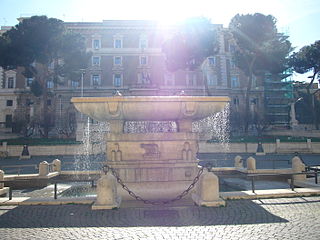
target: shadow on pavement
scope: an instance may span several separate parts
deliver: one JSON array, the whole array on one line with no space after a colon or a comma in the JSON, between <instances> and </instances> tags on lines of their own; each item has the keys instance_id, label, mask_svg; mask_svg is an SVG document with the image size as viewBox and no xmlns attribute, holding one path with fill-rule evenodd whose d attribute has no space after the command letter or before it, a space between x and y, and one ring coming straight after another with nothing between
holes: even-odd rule
<instances>
[{"instance_id":1,"label":"shadow on pavement","mask_svg":"<svg viewBox=\"0 0 320 240\"><path fill-rule=\"evenodd\" d=\"M100 210L92 211L90 205L75 205L41 206L18 206L6 211L3 206L0 210L0 228L27 228L60 227L129 227L152 226L200 226L223 225L253 224L268 223L275 223L288 222L287 220L279 217L265 210L264 208L250 200L232 200L227 202L227 206L219 208L211 208L191 206L189 207L171 207L161 208L157 207L149 208L122 208L115 210Z\"/></svg>"}]
</instances>

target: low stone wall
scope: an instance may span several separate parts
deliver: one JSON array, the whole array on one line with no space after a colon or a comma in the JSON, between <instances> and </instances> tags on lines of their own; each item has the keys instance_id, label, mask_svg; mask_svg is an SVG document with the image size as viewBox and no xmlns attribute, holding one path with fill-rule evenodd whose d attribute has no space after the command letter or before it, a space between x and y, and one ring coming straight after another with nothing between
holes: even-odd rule
<instances>
[{"instance_id":1,"label":"low stone wall","mask_svg":"<svg viewBox=\"0 0 320 240\"><path fill-rule=\"evenodd\" d=\"M295 143L280 142L276 143L262 143L264 153L292 153L296 152L303 153L320 153L320 142L299 143ZM224 144L223 146L219 143L213 143L199 142L199 153L221 153L225 152L234 153L256 153L258 145L257 143L234 143ZM30 156L37 156L60 155L75 155L80 153L84 149L83 145L53 145L48 146L29 146L28 148ZM22 145L18 146L14 145L9 145L7 146L0 146L0 152L6 152L9 157L18 157L22 154L23 147ZM100 152L100 148L96 146L90 146L89 148L92 155Z\"/></svg>"},{"instance_id":2,"label":"low stone wall","mask_svg":"<svg viewBox=\"0 0 320 240\"><path fill-rule=\"evenodd\" d=\"M222 149L221 144L217 143L211 143L201 142L199 145L199 152L204 153L220 153L225 152L225 150L230 153L256 153L258 145L257 143L230 143L223 148ZM263 144L264 151L267 153L275 152L276 147L276 143L269 143L267 144Z\"/></svg>"},{"instance_id":3,"label":"low stone wall","mask_svg":"<svg viewBox=\"0 0 320 240\"><path fill-rule=\"evenodd\" d=\"M59 145L49 146L43 145L45 146L30 146L28 147L29 153L31 156L37 156L56 155L72 155L76 154L79 150L79 145ZM8 145L6 149L7 152L9 157L12 156L20 156L24 147L21 145ZM0 151L2 150L0 146Z\"/></svg>"},{"instance_id":4,"label":"low stone wall","mask_svg":"<svg viewBox=\"0 0 320 240\"><path fill-rule=\"evenodd\" d=\"M265 153L292 153L296 152L303 153L320 153L320 142L310 142L296 143L280 142L275 143L263 143L262 146ZM199 145L199 153L221 153L225 152L234 153L257 153L258 143L230 143L222 147L220 143L211 143L201 142Z\"/></svg>"},{"instance_id":5,"label":"low stone wall","mask_svg":"<svg viewBox=\"0 0 320 240\"><path fill-rule=\"evenodd\" d=\"M267 135L280 136L286 136L303 137L320 137L320 130L318 130L314 129L314 126L306 125L300 125L299 123L299 128L294 130L284 130L268 131Z\"/></svg>"},{"instance_id":6,"label":"low stone wall","mask_svg":"<svg viewBox=\"0 0 320 240\"><path fill-rule=\"evenodd\" d=\"M85 152L85 147L82 145L75 145L72 144L68 145L44 145L32 146L28 146L28 149L30 156L38 156L59 155L75 155L80 153ZM23 145L10 145L6 146L0 146L0 152L6 152L7 156L12 157L17 157L21 156L23 148ZM90 145L88 152L91 154L96 154L100 152L100 146L96 145Z\"/></svg>"}]
</instances>

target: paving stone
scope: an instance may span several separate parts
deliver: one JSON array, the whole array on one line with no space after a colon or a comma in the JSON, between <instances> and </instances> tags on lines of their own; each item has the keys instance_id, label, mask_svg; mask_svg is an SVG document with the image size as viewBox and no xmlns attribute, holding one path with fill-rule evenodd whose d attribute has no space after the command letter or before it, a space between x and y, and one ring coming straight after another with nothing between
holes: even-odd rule
<instances>
[{"instance_id":1,"label":"paving stone","mask_svg":"<svg viewBox=\"0 0 320 240\"><path fill-rule=\"evenodd\" d=\"M236 200L228 201L227 207L217 208L204 208L194 206L153 208L124 208L116 210L106 210L92 211L89 205L28 206L0 206L0 239L111 239L193 239L209 239L287 239L320 239L320 197L304 197L302 198L286 198L255 200Z\"/></svg>"}]
</instances>

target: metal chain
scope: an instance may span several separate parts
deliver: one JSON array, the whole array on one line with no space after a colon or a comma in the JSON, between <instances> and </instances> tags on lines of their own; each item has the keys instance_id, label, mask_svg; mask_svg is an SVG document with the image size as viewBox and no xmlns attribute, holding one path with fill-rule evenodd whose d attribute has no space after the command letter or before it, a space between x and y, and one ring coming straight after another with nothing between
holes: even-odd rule
<instances>
[{"instance_id":1,"label":"metal chain","mask_svg":"<svg viewBox=\"0 0 320 240\"><path fill-rule=\"evenodd\" d=\"M107 165L104 165L103 170L106 174L109 170L114 175L117 181L122 187L125 191L127 191L129 195L139 201L141 201L146 204L157 205L163 205L172 203L181 199L184 197L194 188L200 177L203 172L204 168L202 166L199 170L196 176L193 180L193 182L189 185L187 189L177 196L175 198L167 200L150 200L144 199L141 197L137 195L126 186L126 185L121 179L119 175L115 169Z\"/></svg>"}]
</instances>

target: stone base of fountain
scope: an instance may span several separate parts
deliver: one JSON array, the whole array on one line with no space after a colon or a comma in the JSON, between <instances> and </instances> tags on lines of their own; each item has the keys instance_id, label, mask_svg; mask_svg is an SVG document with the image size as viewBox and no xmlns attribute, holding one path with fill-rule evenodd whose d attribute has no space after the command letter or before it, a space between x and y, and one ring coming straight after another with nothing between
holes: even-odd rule
<instances>
[{"instance_id":1,"label":"stone base of fountain","mask_svg":"<svg viewBox=\"0 0 320 240\"><path fill-rule=\"evenodd\" d=\"M155 181L153 182L128 183L125 185L133 192L138 196L144 199L144 200L159 201L171 200L175 198L179 195L191 185L191 181L175 181L157 182ZM129 200L134 200L134 198L129 195L127 191L125 191L122 187L118 185L118 194L124 201ZM191 194L187 194L185 198L191 198Z\"/></svg>"},{"instance_id":2,"label":"stone base of fountain","mask_svg":"<svg viewBox=\"0 0 320 240\"><path fill-rule=\"evenodd\" d=\"M198 172L196 154L198 150L198 135L194 133L178 132L173 133L132 133L128 134L120 133L116 134L112 133L106 135L107 145L107 151L108 165L117 171L119 177L128 187L133 192L144 199L152 200L173 199L189 187ZM132 199L128 194L119 188L119 195L125 199Z\"/></svg>"}]
</instances>

